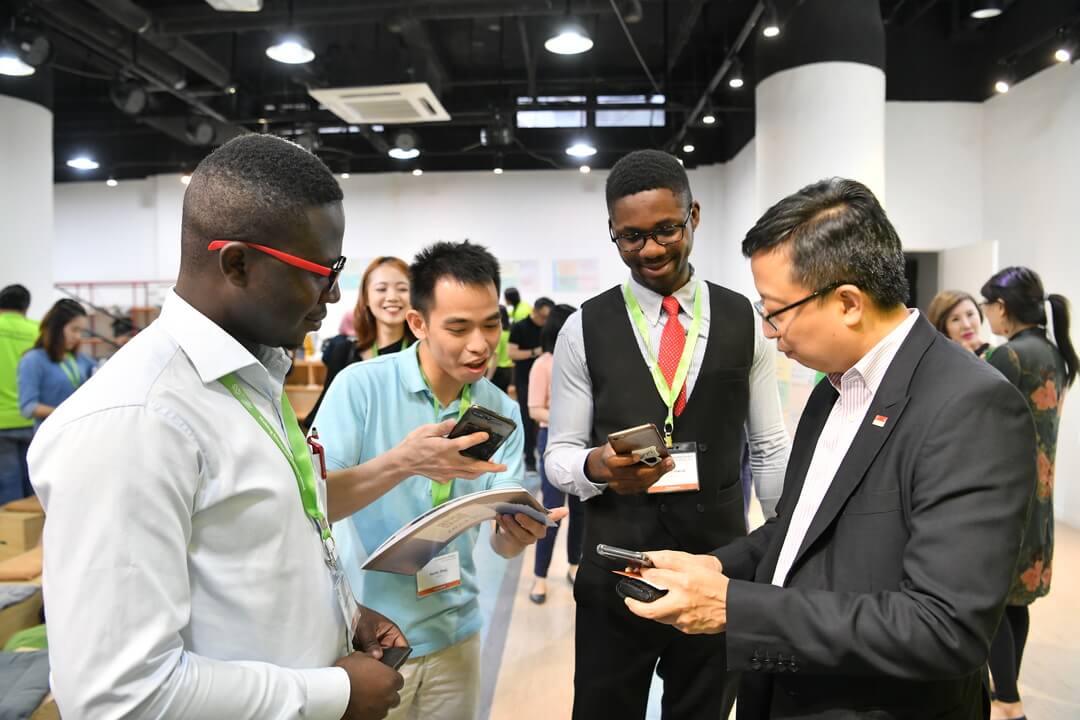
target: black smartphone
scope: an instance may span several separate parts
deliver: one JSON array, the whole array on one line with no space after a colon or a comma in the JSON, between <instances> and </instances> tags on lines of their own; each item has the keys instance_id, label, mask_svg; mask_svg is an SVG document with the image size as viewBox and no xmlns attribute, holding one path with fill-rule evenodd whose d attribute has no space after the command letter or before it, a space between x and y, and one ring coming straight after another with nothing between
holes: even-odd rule
<instances>
[{"instance_id":1,"label":"black smartphone","mask_svg":"<svg viewBox=\"0 0 1080 720\"><path fill-rule=\"evenodd\" d=\"M489 460L515 429L516 425L513 421L481 406L471 405L448 435L450 439L478 432L486 432L489 436L486 441L460 451L463 456L485 461Z\"/></svg>"},{"instance_id":2,"label":"black smartphone","mask_svg":"<svg viewBox=\"0 0 1080 720\"><path fill-rule=\"evenodd\" d=\"M596 548L596 553L602 557L621 562L627 566L636 568L649 567L653 567L652 562L645 553L639 552L602 544L598 544Z\"/></svg>"},{"instance_id":3,"label":"black smartphone","mask_svg":"<svg viewBox=\"0 0 1080 720\"><path fill-rule=\"evenodd\" d=\"M651 603L667 594L669 590L655 587L641 580L622 576L616 585L616 592L621 598L625 598L629 597L636 600L647 603Z\"/></svg>"},{"instance_id":4,"label":"black smartphone","mask_svg":"<svg viewBox=\"0 0 1080 720\"><path fill-rule=\"evenodd\" d=\"M403 665L410 655L412 651L412 647L396 647L384 648L381 662L395 670L398 670Z\"/></svg>"}]
</instances>

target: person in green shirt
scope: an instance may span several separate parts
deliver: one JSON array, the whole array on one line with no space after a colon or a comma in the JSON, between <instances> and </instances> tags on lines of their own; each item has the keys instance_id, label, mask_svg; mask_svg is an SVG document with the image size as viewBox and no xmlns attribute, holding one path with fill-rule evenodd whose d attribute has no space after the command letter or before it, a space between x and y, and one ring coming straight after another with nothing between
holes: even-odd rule
<instances>
[{"instance_id":1,"label":"person in green shirt","mask_svg":"<svg viewBox=\"0 0 1080 720\"><path fill-rule=\"evenodd\" d=\"M25 286L14 284L0 290L0 504L32 494L26 463L26 453L33 436L33 421L22 416L19 410L17 386L17 367L20 359L33 345L39 330L38 323L25 317L32 297Z\"/></svg>"},{"instance_id":2,"label":"person in green shirt","mask_svg":"<svg viewBox=\"0 0 1080 720\"><path fill-rule=\"evenodd\" d=\"M531 305L522 301L520 293L516 287L506 287L503 293L504 298L509 315L512 324L529 317L533 309Z\"/></svg>"},{"instance_id":3,"label":"person in green shirt","mask_svg":"<svg viewBox=\"0 0 1080 720\"><path fill-rule=\"evenodd\" d=\"M514 361L510 358L508 349L511 323L509 314L505 306L500 306L500 314L502 329L499 342L496 347L486 377L501 390L506 393L513 380L513 373Z\"/></svg>"}]
</instances>

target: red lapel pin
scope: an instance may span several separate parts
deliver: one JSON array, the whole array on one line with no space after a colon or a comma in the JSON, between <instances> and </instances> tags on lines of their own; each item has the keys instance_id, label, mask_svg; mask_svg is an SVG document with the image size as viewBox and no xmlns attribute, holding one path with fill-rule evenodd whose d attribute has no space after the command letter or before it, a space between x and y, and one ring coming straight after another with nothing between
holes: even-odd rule
<instances>
[{"instance_id":1,"label":"red lapel pin","mask_svg":"<svg viewBox=\"0 0 1080 720\"><path fill-rule=\"evenodd\" d=\"M887 416L880 415L876 415L872 422L873 425L877 427L884 427L888 420Z\"/></svg>"}]
</instances>

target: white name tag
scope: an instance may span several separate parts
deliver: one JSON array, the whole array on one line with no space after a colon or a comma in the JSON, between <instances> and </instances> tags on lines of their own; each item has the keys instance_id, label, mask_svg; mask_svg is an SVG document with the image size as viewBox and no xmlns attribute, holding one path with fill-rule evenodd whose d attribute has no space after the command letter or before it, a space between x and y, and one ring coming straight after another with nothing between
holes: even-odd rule
<instances>
[{"instance_id":1,"label":"white name tag","mask_svg":"<svg viewBox=\"0 0 1080 720\"><path fill-rule=\"evenodd\" d=\"M354 595L347 577L341 569L338 567L332 570L332 576L339 607L346 625L346 654L353 652L357 626L360 621L361 612Z\"/></svg>"},{"instance_id":2,"label":"white name tag","mask_svg":"<svg viewBox=\"0 0 1080 720\"><path fill-rule=\"evenodd\" d=\"M675 463L675 468L661 477L657 482L648 489L648 494L700 491L697 459L696 442L678 443L670 449L670 455Z\"/></svg>"},{"instance_id":3,"label":"white name tag","mask_svg":"<svg viewBox=\"0 0 1080 720\"><path fill-rule=\"evenodd\" d=\"M417 573L417 597L421 598L456 587L461 586L461 575L459 557L459 553L457 551L438 556L433 559Z\"/></svg>"}]
</instances>

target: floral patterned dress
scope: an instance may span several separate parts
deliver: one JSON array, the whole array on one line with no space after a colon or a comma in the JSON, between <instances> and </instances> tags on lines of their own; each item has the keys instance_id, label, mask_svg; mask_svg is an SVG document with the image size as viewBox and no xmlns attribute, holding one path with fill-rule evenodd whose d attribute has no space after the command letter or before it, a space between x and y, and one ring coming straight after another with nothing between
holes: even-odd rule
<instances>
[{"instance_id":1,"label":"floral patterned dress","mask_svg":"<svg viewBox=\"0 0 1080 720\"><path fill-rule=\"evenodd\" d=\"M1037 446L1037 483L1014 580L1007 602L1011 605L1028 605L1049 592L1052 572L1053 539L1054 533L1053 506L1054 466L1064 387L1065 373L1064 360L1054 344L1049 341L1043 328L1033 327L1018 332L1006 343L990 351L986 359L1021 391L1028 403L1035 423Z\"/></svg>"}]
</instances>

